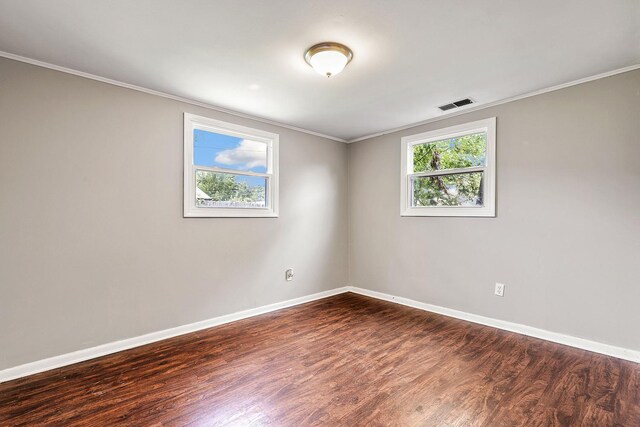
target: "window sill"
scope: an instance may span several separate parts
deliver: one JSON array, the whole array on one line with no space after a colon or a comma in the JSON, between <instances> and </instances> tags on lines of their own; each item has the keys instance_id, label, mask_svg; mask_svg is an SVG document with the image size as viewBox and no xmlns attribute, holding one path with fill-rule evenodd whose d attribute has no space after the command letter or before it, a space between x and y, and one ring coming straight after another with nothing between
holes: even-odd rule
<instances>
[{"instance_id":1,"label":"window sill","mask_svg":"<svg viewBox=\"0 0 640 427\"><path fill-rule=\"evenodd\" d=\"M235 209L231 210L217 210L214 212L199 209L194 211L193 210L185 211L183 217L186 218L277 218L279 213L269 210L261 210L260 212L254 211L240 211Z\"/></svg>"},{"instance_id":2,"label":"window sill","mask_svg":"<svg viewBox=\"0 0 640 427\"><path fill-rule=\"evenodd\" d=\"M496 217L495 209L487 207L480 208L466 207L429 207L417 208L413 207L405 209L401 212L401 216L406 217Z\"/></svg>"}]
</instances>

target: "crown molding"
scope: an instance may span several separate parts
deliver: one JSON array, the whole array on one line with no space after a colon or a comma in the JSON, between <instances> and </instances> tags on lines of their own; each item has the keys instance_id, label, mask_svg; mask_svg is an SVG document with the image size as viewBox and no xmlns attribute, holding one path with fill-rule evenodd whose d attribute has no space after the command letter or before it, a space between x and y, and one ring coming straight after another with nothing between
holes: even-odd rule
<instances>
[{"instance_id":1,"label":"crown molding","mask_svg":"<svg viewBox=\"0 0 640 427\"><path fill-rule=\"evenodd\" d=\"M0 51L0 56L9 59L78 76L89 79L161 97L220 112L308 134L343 143L353 143L363 141L384 135L443 120L476 111L543 94L600 79L635 70L640 69L640 64L636 64L557 85L525 93L515 96L483 104L479 104L469 107L464 107L458 111L447 113L428 119L379 132L366 135L348 140L298 127L261 117L243 113L222 107L139 86L65 67L3 51Z\"/></svg>"},{"instance_id":2,"label":"crown molding","mask_svg":"<svg viewBox=\"0 0 640 427\"><path fill-rule=\"evenodd\" d=\"M423 125L447 119L453 117L489 108L519 100L555 91L577 85L608 77L638 69L640 69L640 63L629 66L598 74L575 80L565 83L533 91L521 94L516 96L503 99L484 104L480 104L453 112L444 114L422 121L383 131L371 134L348 140L347 143L352 143L366 140Z\"/></svg>"},{"instance_id":3,"label":"crown molding","mask_svg":"<svg viewBox=\"0 0 640 427\"><path fill-rule=\"evenodd\" d=\"M348 142L344 139L328 135L261 117L243 113L214 105L175 95L107 78L77 70L26 57L3 51L0 51L0 56L9 59L77 76L121 87L177 101L227 114L252 120L324 138L339 142Z\"/></svg>"}]
</instances>

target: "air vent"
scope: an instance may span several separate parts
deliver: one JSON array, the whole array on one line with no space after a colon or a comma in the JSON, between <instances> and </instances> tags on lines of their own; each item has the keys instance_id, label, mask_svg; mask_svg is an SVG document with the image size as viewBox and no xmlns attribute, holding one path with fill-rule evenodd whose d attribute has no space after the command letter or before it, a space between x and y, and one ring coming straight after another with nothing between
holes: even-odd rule
<instances>
[{"instance_id":1,"label":"air vent","mask_svg":"<svg viewBox=\"0 0 640 427\"><path fill-rule=\"evenodd\" d=\"M456 108L458 107L452 103L450 104L448 104L438 107L440 110L445 111Z\"/></svg>"},{"instance_id":2,"label":"air vent","mask_svg":"<svg viewBox=\"0 0 640 427\"><path fill-rule=\"evenodd\" d=\"M442 111L446 111L464 106L471 104L475 101L469 98L465 98L465 99L460 100L447 104L437 107Z\"/></svg>"}]
</instances>

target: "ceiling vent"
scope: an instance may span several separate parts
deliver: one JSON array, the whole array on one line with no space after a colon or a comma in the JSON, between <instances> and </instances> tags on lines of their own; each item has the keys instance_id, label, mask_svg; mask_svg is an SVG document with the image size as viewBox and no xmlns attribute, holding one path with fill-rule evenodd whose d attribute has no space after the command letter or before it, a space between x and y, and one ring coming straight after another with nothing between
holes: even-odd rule
<instances>
[{"instance_id":1,"label":"ceiling vent","mask_svg":"<svg viewBox=\"0 0 640 427\"><path fill-rule=\"evenodd\" d=\"M437 107L442 111L446 111L457 108L461 107L474 103L473 99L467 98L466 98L447 104Z\"/></svg>"}]
</instances>

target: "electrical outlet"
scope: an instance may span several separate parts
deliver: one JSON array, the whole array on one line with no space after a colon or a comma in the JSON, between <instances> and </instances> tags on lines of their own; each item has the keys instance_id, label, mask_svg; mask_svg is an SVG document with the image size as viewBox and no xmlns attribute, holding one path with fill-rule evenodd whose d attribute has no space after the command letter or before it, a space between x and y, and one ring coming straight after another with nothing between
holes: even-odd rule
<instances>
[{"instance_id":1,"label":"electrical outlet","mask_svg":"<svg viewBox=\"0 0 640 427\"><path fill-rule=\"evenodd\" d=\"M505 285L501 283L496 283L495 286L495 292L494 290L495 295L502 297L504 296L504 293Z\"/></svg>"},{"instance_id":2,"label":"electrical outlet","mask_svg":"<svg viewBox=\"0 0 640 427\"><path fill-rule=\"evenodd\" d=\"M292 281L294 276L292 268L285 270L285 277L286 281Z\"/></svg>"}]
</instances>

